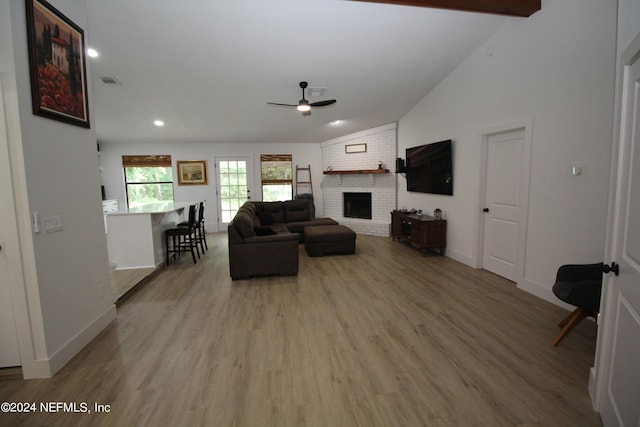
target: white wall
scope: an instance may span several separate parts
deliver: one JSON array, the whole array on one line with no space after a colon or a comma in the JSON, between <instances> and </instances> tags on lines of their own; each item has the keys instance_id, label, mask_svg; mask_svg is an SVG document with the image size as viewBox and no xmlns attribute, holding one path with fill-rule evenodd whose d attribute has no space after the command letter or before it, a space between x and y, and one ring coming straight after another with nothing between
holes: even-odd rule
<instances>
[{"instance_id":1,"label":"white wall","mask_svg":"<svg viewBox=\"0 0 640 427\"><path fill-rule=\"evenodd\" d=\"M12 166L18 196L25 194L25 209L18 203L18 220L22 226L19 231L23 246L22 260L26 278L24 293L29 299L29 310L40 305L41 313L15 313L20 318L42 318L41 331L34 332L35 359L45 368L36 373L24 371L26 376L45 376L58 370L115 318L115 308L109 285L110 277L105 236L103 230L99 189L98 163L95 151L96 142L95 131L32 115L32 111L27 48L25 2L21 0L9 0L10 18L3 14L2 27L11 29L12 49L3 48L1 64L9 67L10 87L15 87L17 103L9 106L12 120L18 127L10 136L15 155ZM49 234L33 234L29 226L29 214L37 210L42 217L61 216L64 230ZM86 29L85 3L72 0L59 0L49 2L81 27ZM3 2L3 13L7 7Z\"/></svg>"},{"instance_id":2,"label":"white wall","mask_svg":"<svg viewBox=\"0 0 640 427\"><path fill-rule=\"evenodd\" d=\"M293 154L293 168L297 164L301 167L311 166L316 215L322 216L322 195L320 188L322 177L322 169L320 145L313 143L282 143L278 144L246 143L158 143L154 142L122 143L101 143L100 167L102 184L105 185L106 199L117 199L121 207L126 207L126 200L121 155L171 154L174 172L174 200L177 204L207 200L206 229L211 232L227 230L218 230L216 218L213 214L218 203L216 194L217 180L214 166L216 157L248 156L251 160L253 173L252 200L261 200L260 173L260 154ZM205 186L179 186L177 182L176 160L207 160L209 168L209 184ZM307 179L306 173L301 178Z\"/></svg>"},{"instance_id":3,"label":"white wall","mask_svg":"<svg viewBox=\"0 0 640 427\"><path fill-rule=\"evenodd\" d=\"M542 2L542 10L527 19L511 18L399 122L399 150L445 139L454 139L454 197L406 193L404 182L399 183L398 204L430 211L437 207L443 209L448 223L448 255L472 266L476 254L474 238L479 199L479 186L482 130L515 121L532 121L532 161L524 279L517 285L550 301L556 301L550 290L560 264L594 262L603 259L612 123L616 28L616 2L595 0L550 0ZM569 169L572 162L584 164L583 173L578 177L570 176Z\"/></svg>"}]
</instances>

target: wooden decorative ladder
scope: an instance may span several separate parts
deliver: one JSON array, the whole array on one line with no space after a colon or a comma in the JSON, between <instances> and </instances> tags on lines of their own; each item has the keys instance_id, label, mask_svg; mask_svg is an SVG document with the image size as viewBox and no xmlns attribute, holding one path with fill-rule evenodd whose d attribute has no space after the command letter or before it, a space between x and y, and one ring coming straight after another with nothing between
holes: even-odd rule
<instances>
[{"instance_id":1,"label":"wooden decorative ladder","mask_svg":"<svg viewBox=\"0 0 640 427\"><path fill-rule=\"evenodd\" d=\"M299 167L296 163L296 173L295 192L295 196L304 193L313 194L311 171L310 165L307 165L307 167ZM299 192L301 186L303 190L308 188L308 191Z\"/></svg>"}]
</instances>

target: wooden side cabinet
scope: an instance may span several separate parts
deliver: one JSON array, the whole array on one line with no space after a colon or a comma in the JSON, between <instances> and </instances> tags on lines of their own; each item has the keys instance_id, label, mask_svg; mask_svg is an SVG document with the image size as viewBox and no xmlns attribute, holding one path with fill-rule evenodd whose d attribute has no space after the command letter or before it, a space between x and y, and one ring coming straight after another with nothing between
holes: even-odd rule
<instances>
[{"instance_id":1,"label":"wooden side cabinet","mask_svg":"<svg viewBox=\"0 0 640 427\"><path fill-rule=\"evenodd\" d=\"M430 249L437 249L442 256L446 247L446 220L438 219L426 215L418 216L418 215L395 210L391 212L392 228L392 237L394 241L400 239L408 241L411 244L421 249L425 252Z\"/></svg>"}]
</instances>

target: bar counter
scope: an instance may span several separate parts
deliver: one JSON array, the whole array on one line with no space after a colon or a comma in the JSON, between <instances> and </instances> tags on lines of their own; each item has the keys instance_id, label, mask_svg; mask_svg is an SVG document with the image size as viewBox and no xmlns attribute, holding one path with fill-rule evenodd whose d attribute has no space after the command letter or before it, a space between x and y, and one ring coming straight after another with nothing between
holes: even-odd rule
<instances>
[{"instance_id":1,"label":"bar counter","mask_svg":"<svg viewBox=\"0 0 640 427\"><path fill-rule=\"evenodd\" d=\"M122 211L105 214L109 258L110 262L117 270L156 267L162 265L165 259L164 248L164 230L175 227L177 223L182 222L184 207L172 204L151 204Z\"/></svg>"}]
</instances>

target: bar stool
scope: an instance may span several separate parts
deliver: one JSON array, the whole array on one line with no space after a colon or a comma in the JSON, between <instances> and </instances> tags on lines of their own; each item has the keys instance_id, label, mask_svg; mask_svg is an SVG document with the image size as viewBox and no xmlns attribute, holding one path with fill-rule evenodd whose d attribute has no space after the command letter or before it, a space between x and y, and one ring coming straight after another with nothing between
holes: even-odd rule
<instances>
[{"instance_id":1,"label":"bar stool","mask_svg":"<svg viewBox=\"0 0 640 427\"><path fill-rule=\"evenodd\" d=\"M206 238L205 221L204 211L206 204L206 200L200 202L198 213L198 218L197 223L199 235L199 241L201 245L204 243L204 247L203 251L208 250L208 246Z\"/></svg>"},{"instance_id":2,"label":"bar stool","mask_svg":"<svg viewBox=\"0 0 640 427\"><path fill-rule=\"evenodd\" d=\"M166 265L170 266L171 256L175 259L183 253L181 252L191 252L192 258L194 263L197 263L196 252L200 259L200 253L197 246L198 240L196 225L196 205L190 205L189 210L189 219L188 223L191 226L173 228L165 230L164 234L165 240Z\"/></svg>"},{"instance_id":3,"label":"bar stool","mask_svg":"<svg viewBox=\"0 0 640 427\"><path fill-rule=\"evenodd\" d=\"M208 245L206 240L206 236L204 215L204 211L206 203L206 200L200 202L197 206L197 219L193 225L197 234L197 242L200 246L203 255L206 249L208 251ZM178 224L178 227L189 227L189 221L185 221Z\"/></svg>"}]
</instances>

